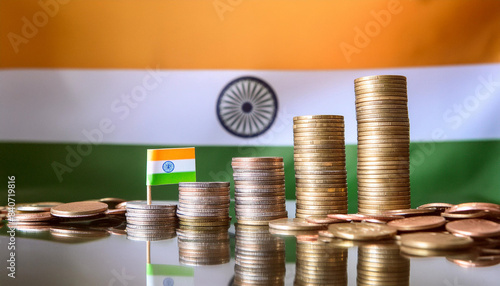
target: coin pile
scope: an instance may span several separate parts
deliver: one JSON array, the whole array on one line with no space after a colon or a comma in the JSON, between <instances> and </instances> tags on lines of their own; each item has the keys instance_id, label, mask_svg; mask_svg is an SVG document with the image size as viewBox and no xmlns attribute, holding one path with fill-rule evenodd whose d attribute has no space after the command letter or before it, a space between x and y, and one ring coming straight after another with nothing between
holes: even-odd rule
<instances>
[{"instance_id":1,"label":"coin pile","mask_svg":"<svg viewBox=\"0 0 500 286\"><path fill-rule=\"evenodd\" d=\"M347 285L347 267L348 249L333 246L330 244L315 240L302 240L299 235L297 238L296 255L296 268L294 285Z\"/></svg>"},{"instance_id":2,"label":"coin pile","mask_svg":"<svg viewBox=\"0 0 500 286\"><path fill-rule=\"evenodd\" d=\"M193 226L229 226L231 218L229 216L230 192L230 182L181 182L179 185L179 206L177 210L180 225Z\"/></svg>"},{"instance_id":3,"label":"coin pile","mask_svg":"<svg viewBox=\"0 0 500 286\"><path fill-rule=\"evenodd\" d=\"M201 265L217 265L227 263L230 261L230 250L228 226L218 227L189 227L181 225L177 231L179 255L179 261L181 264L194 266Z\"/></svg>"},{"instance_id":4,"label":"coin pile","mask_svg":"<svg viewBox=\"0 0 500 286\"><path fill-rule=\"evenodd\" d=\"M234 271L235 276L233 285L284 285L285 275L285 245L283 239L270 235L268 226L255 226L238 224L236 227L236 242L235 249L236 259Z\"/></svg>"},{"instance_id":5,"label":"coin pile","mask_svg":"<svg viewBox=\"0 0 500 286\"><path fill-rule=\"evenodd\" d=\"M323 216L333 213L347 214L347 178L345 156L344 117L337 115L311 115L293 117L294 143L294 164L296 183L296 218L304 218L310 216Z\"/></svg>"},{"instance_id":6,"label":"coin pile","mask_svg":"<svg viewBox=\"0 0 500 286\"><path fill-rule=\"evenodd\" d=\"M358 188L358 212L364 214L378 214L387 210L402 209L410 208L409 146L410 140L408 111L407 106L407 98L406 77L397 75L364 76L355 80L356 110L358 137L358 161L357 166Z\"/></svg>"},{"instance_id":7,"label":"coin pile","mask_svg":"<svg viewBox=\"0 0 500 286\"><path fill-rule=\"evenodd\" d=\"M175 228L177 223L176 212L177 206L163 201L153 201L149 206L146 201L131 201L126 203L127 233L127 238L135 240L160 240L175 237Z\"/></svg>"},{"instance_id":8,"label":"coin pile","mask_svg":"<svg viewBox=\"0 0 500 286\"><path fill-rule=\"evenodd\" d=\"M389 244L374 244L363 246L359 246L358 251L357 278L357 285L368 285L372 286L381 285L401 285L399 286L409 285L410 267L410 263L409 259L403 257L400 253L398 245L391 243Z\"/></svg>"},{"instance_id":9,"label":"coin pile","mask_svg":"<svg viewBox=\"0 0 500 286\"><path fill-rule=\"evenodd\" d=\"M287 217L285 194L285 183L283 158L279 157L238 157L232 159L233 176L235 185L235 211L238 224L257 225L267 225L269 221Z\"/></svg>"}]
</instances>

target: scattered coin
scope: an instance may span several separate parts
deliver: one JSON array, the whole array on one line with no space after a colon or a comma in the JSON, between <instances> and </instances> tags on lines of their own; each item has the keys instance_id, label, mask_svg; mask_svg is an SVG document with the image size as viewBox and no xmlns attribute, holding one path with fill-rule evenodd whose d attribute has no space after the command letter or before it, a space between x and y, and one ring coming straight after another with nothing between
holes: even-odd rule
<instances>
[{"instance_id":1,"label":"scattered coin","mask_svg":"<svg viewBox=\"0 0 500 286\"><path fill-rule=\"evenodd\" d=\"M17 211L30 212L45 212L50 211L51 208L62 204L64 204L60 202L37 202L39 203L24 204L16 206Z\"/></svg>"},{"instance_id":2,"label":"scattered coin","mask_svg":"<svg viewBox=\"0 0 500 286\"><path fill-rule=\"evenodd\" d=\"M339 224L333 224L329 225L328 230L336 237L352 240L373 240L388 239L394 237L398 231L394 228L389 226L379 224L369 223L341 223Z\"/></svg>"},{"instance_id":3,"label":"scattered coin","mask_svg":"<svg viewBox=\"0 0 500 286\"><path fill-rule=\"evenodd\" d=\"M468 248L472 246L474 241L469 237L460 237L450 234L446 233L432 232L419 232L415 233L403 234L400 241L402 246L414 248L430 249L437 250L452 250Z\"/></svg>"},{"instance_id":4,"label":"scattered coin","mask_svg":"<svg viewBox=\"0 0 500 286\"><path fill-rule=\"evenodd\" d=\"M280 219L274 220L269 222L269 227L274 229L289 230L311 230L326 229L326 225L314 223L309 222L304 219L294 218L283 218L285 219Z\"/></svg>"},{"instance_id":5,"label":"scattered coin","mask_svg":"<svg viewBox=\"0 0 500 286\"><path fill-rule=\"evenodd\" d=\"M387 223L387 225L395 228L400 231L413 231L426 230L435 228L445 225L446 221L443 217L439 216L413 216L415 217L410 217L391 221Z\"/></svg>"},{"instance_id":6,"label":"scattered coin","mask_svg":"<svg viewBox=\"0 0 500 286\"><path fill-rule=\"evenodd\" d=\"M97 215L102 214L108 209L108 205L104 203L95 201L83 201L79 202L75 202L58 205L52 208L50 212L53 216L70 218L73 217L78 217L93 216Z\"/></svg>"},{"instance_id":7,"label":"scattered coin","mask_svg":"<svg viewBox=\"0 0 500 286\"><path fill-rule=\"evenodd\" d=\"M482 219L464 219L450 222L446 225L446 229L450 232L457 235L463 235L472 237L477 238L482 238L489 237L500 236L500 224L488 220Z\"/></svg>"}]
</instances>

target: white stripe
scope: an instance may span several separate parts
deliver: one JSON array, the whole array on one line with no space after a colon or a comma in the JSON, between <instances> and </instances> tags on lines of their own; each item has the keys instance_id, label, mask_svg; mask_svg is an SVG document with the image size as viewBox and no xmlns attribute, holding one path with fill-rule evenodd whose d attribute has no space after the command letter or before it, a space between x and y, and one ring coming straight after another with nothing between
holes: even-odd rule
<instances>
[{"instance_id":1,"label":"white stripe","mask_svg":"<svg viewBox=\"0 0 500 286\"><path fill-rule=\"evenodd\" d=\"M186 159L182 160L167 160L173 163L174 167L174 169L170 172L168 173L188 172L192 172L196 170L195 161L195 159ZM163 161L148 161L147 164L147 174L167 173L163 170L163 164L167 161L165 160Z\"/></svg>"},{"instance_id":2,"label":"white stripe","mask_svg":"<svg viewBox=\"0 0 500 286\"><path fill-rule=\"evenodd\" d=\"M0 141L85 142L89 141L125 144L198 145L293 145L292 117L297 115L316 114L340 114L345 116L346 143L356 143L356 127L353 80L360 76L376 74L400 74L408 76L409 109L412 141L462 140L500 138L499 110L500 106L500 64L483 65L330 71L187 71L103 70L0 70ZM270 84L277 94L279 103L278 117L272 127L261 136L251 139L239 138L225 131L218 121L216 113L216 101L221 90L231 80L244 75L256 76ZM143 98L129 99L131 93L147 92Z\"/></svg>"}]
</instances>

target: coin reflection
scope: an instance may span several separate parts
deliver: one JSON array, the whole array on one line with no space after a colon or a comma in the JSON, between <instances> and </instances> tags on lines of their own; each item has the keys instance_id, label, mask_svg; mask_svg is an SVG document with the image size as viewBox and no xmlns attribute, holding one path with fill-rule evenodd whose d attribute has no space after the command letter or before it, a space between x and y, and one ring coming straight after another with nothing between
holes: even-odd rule
<instances>
[{"instance_id":1,"label":"coin reflection","mask_svg":"<svg viewBox=\"0 0 500 286\"><path fill-rule=\"evenodd\" d=\"M236 225L236 245L235 250L236 254L235 275L233 285L284 285L285 273L285 245L283 239L273 236L269 231L269 226L260 226Z\"/></svg>"},{"instance_id":2,"label":"coin reflection","mask_svg":"<svg viewBox=\"0 0 500 286\"><path fill-rule=\"evenodd\" d=\"M177 231L179 255L179 261L181 264L193 266L200 265L217 265L227 263L230 261L230 250L228 226L220 227L192 227L181 225Z\"/></svg>"},{"instance_id":3,"label":"coin reflection","mask_svg":"<svg viewBox=\"0 0 500 286\"><path fill-rule=\"evenodd\" d=\"M347 285L347 267L348 249L338 247L333 244L324 242L317 240L301 239L301 235L297 237L296 260L296 266L295 285Z\"/></svg>"},{"instance_id":4,"label":"coin reflection","mask_svg":"<svg viewBox=\"0 0 500 286\"><path fill-rule=\"evenodd\" d=\"M397 286L409 285L410 265L410 260L400 255L399 247L395 244L373 244L371 245L359 246L358 251L357 278L357 286L366 285L386 285L399 285Z\"/></svg>"}]
</instances>

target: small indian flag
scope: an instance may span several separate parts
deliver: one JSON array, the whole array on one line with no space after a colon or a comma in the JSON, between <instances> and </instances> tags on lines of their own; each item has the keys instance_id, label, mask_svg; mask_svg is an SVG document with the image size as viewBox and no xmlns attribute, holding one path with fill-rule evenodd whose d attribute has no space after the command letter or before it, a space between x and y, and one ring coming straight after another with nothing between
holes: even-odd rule
<instances>
[{"instance_id":1,"label":"small indian flag","mask_svg":"<svg viewBox=\"0 0 500 286\"><path fill-rule=\"evenodd\" d=\"M194 268L190 267L174 265L151 264L147 264L147 286L165 285L172 286L170 285L181 286L194 286Z\"/></svg>"},{"instance_id":2,"label":"small indian flag","mask_svg":"<svg viewBox=\"0 0 500 286\"><path fill-rule=\"evenodd\" d=\"M147 181L146 185L153 185L176 184L180 182L196 182L195 150L194 146L189 148L154 149L147 149Z\"/></svg>"}]
</instances>

